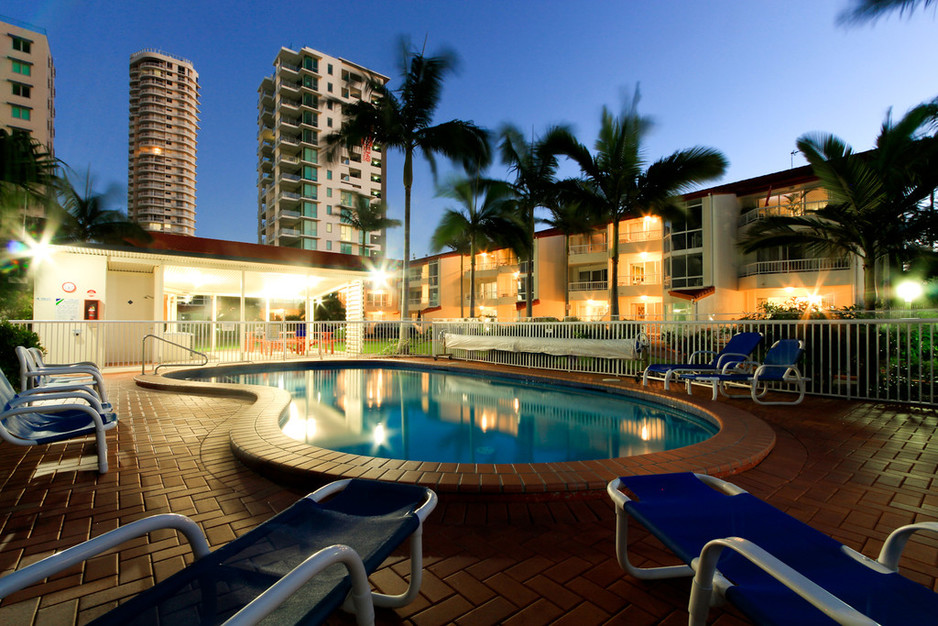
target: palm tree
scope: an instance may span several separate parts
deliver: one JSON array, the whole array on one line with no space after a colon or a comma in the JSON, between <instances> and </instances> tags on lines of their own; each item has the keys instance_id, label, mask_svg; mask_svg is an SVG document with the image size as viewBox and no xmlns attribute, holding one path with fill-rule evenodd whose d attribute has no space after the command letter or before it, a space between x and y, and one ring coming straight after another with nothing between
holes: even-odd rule
<instances>
[{"instance_id":1,"label":"palm tree","mask_svg":"<svg viewBox=\"0 0 938 626\"><path fill-rule=\"evenodd\" d=\"M470 122L454 120L431 126L433 115L438 106L444 77L455 68L456 58L450 51L429 57L414 52L405 41L401 63L402 85L395 91L376 81L369 84L373 97L369 100L363 99L345 107L346 119L338 131L325 137L327 157L335 161L342 146L349 150L369 142L381 145L384 149L393 148L403 152L403 184L405 194L401 313L402 321L408 317L408 294L410 248L411 202L414 152L421 151L435 173L435 155L440 154L465 165L472 163L487 163L490 151L487 132Z\"/></svg>"},{"instance_id":2,"label":"palm tree","mask_svg":"<svg viewBox=\"0 0 938 626\"><path fill-rule=\"evenodd\" d=\"M937 0L853 0L851 8L846 10L840 14L838 21L842 23L853 23L873 21L888 13L898 10L901 17L907 13L910 15L918 8L926 9Z\"/></svg>"},{"instance_id":3,"label":"palm tree","mask_svg":"<svg viewBox=\"0 0 938 626\"><path fill-rule=\"evenodd\" d=\"M369 233L400 226L401 221L386 217L386 204L379 202L372 202L370 197L363 194L355 194L355 207L341 207L341 218L342 222L350 225L362 233L362 256L367 257L368 237Z\"/></svg>"},{"instance_id":4,"label":"palm tree","mask_svg":"<svg viewBox=\"0 0 938 626\"><path fill-rule=\"evenodd\" d=\"M804 134L797 142L797 146L807 159L829 196L829 203L819 211L795 216L772 216L755 223L740 244L745 252L778 246L803 245L809 252L839 256L854 255L862 261L864 286L863 306L867 311L875 308L877 293L875 269L878 262L910 262L936 258L933 237L938 227L938 215L925 204L938 185L938 138L922 135L938 122L938 100L912 108L900 121L894 123L888 114L877 139L875 149L867 153L855 154L851 147L833 135Z\"/></svg>"},{"instance_id":5,"label":"palm tree","mask_svg":"<svg viewBox=\"0 0 938 626\"><path fill-rule=\"evenodd\" d=\"M11 132L0 128L0 223L5 222L15 215L19 216L27 205L35 203L46 204L50 196L50 191L56 179L59 162L46 151L39 142L26 133Z\"/></svg>"},{"instance_id":6,"label":"palm tree","mask_svg":"<svg viewBox=\"0 0 938 626\"><path fill-rule=\"evenodd\" d=\"M589 212L581 210L579 205L566 202L550 202L547 207L551 215L541 221L560 231L564 236L564 257L563 266L566 270L569 266L570 236L591 232L597 227ZM565 275L564 282L564 318L569 317L569 280Z\"/></svg>"},{"instance_id":7,"label":"palm tree","mask_svg":"<svg viewBox=\"0 0 938 626\"><path fill-rule=\"evenodd\" d=\"M468 237L464 231L454 239L446 241L446 246L459 255L460 263L459 277L460 275L459 286L460 318L464 318L464 305L465 301L462 277L464 273L464 257L470 253L470 242Z\"/></svg>"},{"instance_id":8,"label":"palm tree","mask_svg":"<svg viewBox=\"0 0 938 626\"><path fill-rule=\"evenodd\" d=\"M470 317L475 317L475 278L476 254L490 247L510 247L521 254L528 252L524 227L517 219L513 202L514 198L511 186L505 182L475 177L455 180L441 187L438 195L456 200L460 206L456 209L447 209L431 238L432 251L437 252L447 246L458 247L467 239L470 262Z\"/></svg>"},{"instance_id":9,"label":"palm tree","mask_svg":"<svg viewBox=\"0 0 938 626\"><path fill-rule=\"evenodd\" d=\"M92 192L92 183L89 175L86 180L84 195L79 193L67 178L62 178L57 188L59 199L59 207L50 212L49 219L56 229L52 239L53 243L95 242L98 243L117 244L129 242L146 243L152 240L151 235L122 211L106 208L108 194L96 194Z\"/></svg>"},{"instance_id":10,"label":"palm tree","mask_svg":"<svg viewBox=\"0 0 938 626\"><path fill-rule=\"evenodd\" d=\"M504 125L499 133L500 140L499 145L502 161L515 176L512 187L516 197L516 205L524 223L531 253L526 257L525 288L526 318L532 317L534 232L535 224L535 209L539 206L546 206L551 195L550 191L558 163L556 155L547 151L543 143L535 140L527 142L520 130L510 125Z\"/></svg>"},{"instance_id":11,"label":"palm tree","mask_svg":"<svg viewBox=\"0 0 938 626\"><path fill-rule=\"evenodd\" d=\"M687 191L695 185L722 176L727 166L726 158L717 150L700 146L676 152L645 167L642 141L651 127L651 120L638 114L639 91L636 87L632 101L616 117L604 106L599 134L595 144L595 157L567 129L556 129L545 137L544 144L554 153L567 156L579 166L584 178L571 195L583 209L591 212L598 223L612 223L612 241L610 247L611 267L609 285L610 311L611 319L616 320L619 316L618 288L619 224L621 220L653 214L666 218L680 214L678 195Z\"/></svg>"}]
</instances>

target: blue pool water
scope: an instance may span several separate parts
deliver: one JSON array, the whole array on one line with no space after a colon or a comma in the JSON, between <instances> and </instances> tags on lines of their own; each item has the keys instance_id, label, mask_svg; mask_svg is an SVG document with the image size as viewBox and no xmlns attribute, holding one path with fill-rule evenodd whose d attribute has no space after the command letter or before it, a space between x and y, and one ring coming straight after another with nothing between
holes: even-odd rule
<instances>
[{"instance_id":1,"label":"blue pool water","mask_svg":"<svg viewBox=\"0 0 938 626\"><path fill-rule=\"evenodd\" d=\"M282 431L292 438L325 448L361 455L421 461L476 463L553 462L613 458L662 451L693 444L711 437L718 429L709 421L669 407L613 393L432 369L403 369L395 367L348 367L344 364L339 368L328 365L314 369L257 372L216 376L204 380L283 387L294 396L289 414L281 422Z\"/></svg>"}]
</instances>

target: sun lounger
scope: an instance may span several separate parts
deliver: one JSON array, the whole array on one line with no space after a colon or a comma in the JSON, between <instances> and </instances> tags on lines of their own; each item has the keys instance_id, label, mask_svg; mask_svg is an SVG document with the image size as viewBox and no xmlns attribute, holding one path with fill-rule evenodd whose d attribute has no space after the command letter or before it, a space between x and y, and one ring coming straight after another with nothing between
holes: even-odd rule
<instances>
[{"instance_id":1,"label":"sun lounger","mask_svg":"<svg viewBox=\"0 0 938 626\"><path fill-rule=\"evenodd\" d=\"M644 371L642 383L646 387L651 378L663 378L665 390L669 390L671 381L686 374L712 372L719 372L725 368L741 361L746 361L761 342L763 337L760 332L744 332L734 335L720 351L698 350L691 354L687 363L677 364L650 364ZM712 357L709 362L703 360L708 357Z\"/></svg>"},{"instance_id":2,"label":"sun lounger","mask_svg":"<svg viewBox=\"0 0 938 626\"><path fill-rule=\"evenodd\" d=\"M764 362L743 361L725 369L721 372L689 374L682 376L686 384L688 394L691 394L691 383L696 382L711 384L713 392L712 399L716 400L719 394L729 397L750 397L755 402L765 405L799 404L804 398L807 379L803 377L797 365L804 352L804 343L796 338L776 341L766 354ZM794 386L799 393L794 400L778 401L768 401L762 400L773 386ZM727 391L727 384L742 385L748 387L748 392L743 394L732 394Z\"/></svg>"},{"instance_id":3,"label":"sun lounger","mask_svg":"<svg viewBox=\"0 0 938 626\"><path fill-rule=\"evenodd\" d=\"M771 506L737 486L709 476L683 473L616 478L606 489L617 508L616 552L621 566L634 576L646 579L694 576L689 605L689 624L704 626L714 590L758 624L932 624L938 615L938 594L897 573L899 558L909 536L920 529L938 532L938 522L924 522L899 528L890 535L875 562ZM629 517L640 523L686 564L653 568L638 568L629 562L627 529ZM623 487L633 494L635 499L620 491Z\"/></svg>"},{"instance_id":4,"label":"sun lounger","mask_svg":"<svg viewBox=\"0 0 938 626\"><path fill-rule=\"evenodd\" d=\"M417 597L422 577L422 525L436 503L435 492L421 487L355 479L328 484L255 528L211 553L197 524L184 516L165 514L139 520L47 558L0 579L0 598L145 533L165 528L180 529L189 540L196 558L192 564L92 622L98 624L146 623L151 624L253 624L265 617L270 624L320 623L350 596L346 606L354 610L359 624L374 624L374 605L396 607L407 604ZM409 589L398 597L372 593L367 578L409 536L411 545L411 574Z\"/></svg>"}]
</instances>

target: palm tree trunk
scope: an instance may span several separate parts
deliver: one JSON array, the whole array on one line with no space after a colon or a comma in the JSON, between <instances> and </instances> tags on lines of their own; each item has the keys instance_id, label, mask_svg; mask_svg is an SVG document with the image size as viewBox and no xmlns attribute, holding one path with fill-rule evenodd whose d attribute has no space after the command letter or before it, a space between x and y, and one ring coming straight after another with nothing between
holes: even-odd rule
<instances>
[{"instance_id":1,"label":"palm tree trunk","mask_svg":"<svg viewBox=\"0 0 938 626\"><path fill-rule=\"evenodd\" d=\"M614 321L619 319L618 282L619 248L619 216L615 214L612 223L613 228L610 252L612 265L609 277L610 319Z\"/></svg>"},{"instance_id":2,"label":"palm tree trunk","mask_svg":"<svg viewBox=\"0 0 938 626\"><path fill-rule=\"evenodd\" d=\"M368 236L368 231L362 229L362 257L368 257L367 244Z\"/></svg>"},{"instance_id":3,"label":"palm tree trunk","mask_svg":"<svg viewBox=\"0 0 938 626\"><path fill-rule=\"evenodd\" d=\"M475 265L476 267L475 250L474 237L470 236L470 313L470 318L475 318Z\"/></svg>"},{"instance_id":4,"label":"palm tree trunk","mask_svg":"<svg viewBox=\"0 0 938 626\"><path fill-rule=\"evenodd\" d=\"M464 255L460 251L460 263L459 282L460 296L459 294L460 302L460 319L465 317L464 313L465 303L463 282L464 270Z\"/></svg>"},{"instance_id":5,"label":"palm tree trunk","mask_svg":"<svg viewBox=\"0 0 938 626\"><path fill-rule=\"evenodd\" d=\"M409 285L410 232L411 194L413 175L412 157L413 153L412 148L406 147L403 171L403 182L405 194L404 223L404 244L402 268L402 279L401 322L399 333L399 343L403 345L407 337L404 323L409 317L408 307Z\"/></svg>"},{"instance_id":6,"label":"palm tree trunk","mask_svg":"<svg viewBox=\"0 0 938 626\"><path fill-rule=\"evenodd\" d=\"M530 251L528 255L527 268L525 279L525 285L526 317L529 319L533 317L533 274L534 252L534 207L530 206L526 222L526 227Z\"/></svg>"},{"instance_id":7,"label":"palm tree trunk","mask_svg":"<svg viewBox=\"0 0 938 626\"><path fill-rule=\"evenodd\" d=\"M564 274L563 278L564 284L564 304L562 320L565 320L569 315L569 238L569 234L564 234L564 259L563 268Z\"/></svg>"}]
</instances>

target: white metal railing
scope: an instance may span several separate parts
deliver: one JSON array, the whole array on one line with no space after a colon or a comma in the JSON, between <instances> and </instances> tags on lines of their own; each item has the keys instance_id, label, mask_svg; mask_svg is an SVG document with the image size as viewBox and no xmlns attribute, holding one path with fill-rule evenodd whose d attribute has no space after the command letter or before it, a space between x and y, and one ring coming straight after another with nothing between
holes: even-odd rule
<instances>
[{"instance_id":1,"label":"white metal railing","mask_svg":"<svg viewBox=\"0 0 938 626\"><path fill-rule=\"evenodd\" d=\"M569 292L592 291L604 291L608 289L608 281L581 281L579 282L571 282L569 285Z\"/></svg>"},{"instance_id":2,"label":"white metal railing","mask_svg":"<svg viewBox=\"0 0 938 626\"><path fill-rule=\"evenodd\" d=\"M643 339L648 345L638 359L615 359L563 356L495 350L479 351L450 351L453 358L534 368L629 376L638 375L649 362L669 363L684 362L697 350L719 350L735 332L760 331L766 338L754 356L758 361L775 340L794 337L804 341L807 349L800 368L808 379L807 393L851 399L932 404L938 402L935 365L938 360L938 318L918 319L661 321L577 322L437 320L431 322L365 321L361 322L61 321L13 321L36 332L51 362L93 361L106 368L152 368L165 363L198 363L190 351L204 352L210 363L225 363L333 357L354 358L398 354L436 356L444 353L443 337L445 333L563 339ZM143 337L150 334L160 339L148 347L145 364L140 350ZM402 325L405 343L400 342Z\"/></svg>"},{"instance_id":3,"label":"white metal railing","mask_svg":"<svg viewBox=\"0 0 938 626\"><path fill-rule=\"evenodd\" d=\"M572 245L570 246L569 253L571 256L576 255L605 252L609 249L605 242L599 242L595 243Z\"/></svg>"},{"instance_id":4,"label":"white metal railing","mask_svg":"<svg viewBox=\"0 0 938 626\"><path fill-rule=\"evenodd\" d=\"M785 274L797 272L837 270L847 270L851 268L851 261L847 259L807 258L809 259L799 259L757 262L744 265L739 269L738 276L743 277L754 275L772 274L779 273Z\"/></svg>"},{"instance_id":5,"label":"white metal railing","mask_svg":"<svg viewBox=\"0 0 938 626\"><path fill-rule=\"evenodd\" d=\"M642 242L651 240L662 239L663 233L662 229L641 230L629 232L620 231L620 244L625 243Z\"/></svg>"},{"instance_id":6,"label":"white metal railing","mask_svg":"<svg viewBox=\"0 0 938 626\"><path fill-rule=\"evenodd\" d=\"M770 216L802 216L809 212L813 212L825 207L829 202L825 200L823 201L795 202L791 203L773 205L749 210L741 214L738 220L738 226L743 226Z\"/></svg>"},{"instance_id":7,"label":"white metal railing","mask_svg":"<svg viewBox=\"0 0 938 626\"><path fill-rule=\"evenodd\" d=\"M618 282L618 286L630 286L654 284L660 284L662 278L661 274L648 273L643 275L620 276Z\"/></svg>"}]
</instances>

